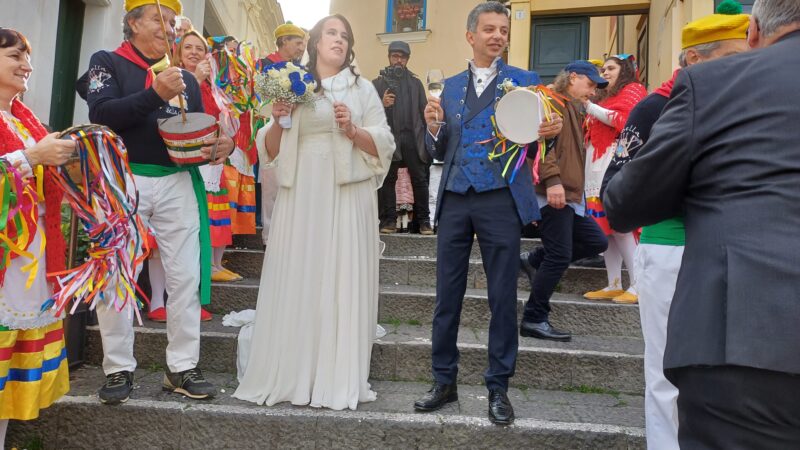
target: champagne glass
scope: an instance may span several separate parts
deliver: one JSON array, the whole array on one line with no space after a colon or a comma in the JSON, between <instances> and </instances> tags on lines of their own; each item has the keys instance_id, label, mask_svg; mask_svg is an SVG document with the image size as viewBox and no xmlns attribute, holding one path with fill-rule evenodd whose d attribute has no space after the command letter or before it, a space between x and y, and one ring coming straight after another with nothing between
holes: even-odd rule
<instances>
[{"instance_id":1,"label":"champagne glass","mask_svg":"<svg viewBox=\"0 0 800 450\"><path fill-rule=\"evenodd\" d=\"M427 73L427 85L429 94L434 97L438 99L441 95L444 89L445 83L445 78L442 70L438 69L430 69ZM444 122L439 121L438 112L437 113L436 123L440 124L444 124Z\"/></svg>"},{"instance_id":2,"label":"champagne glass","mask_svg":"<svg viewBox=\"0 0 800 450\"><path fill-rule=\"evenodd\" d=\"M341 94L337 94L337 87L340 78L341 72L334 76L331 81L331 87L330 91L331 99L334 105L338 102L343 102L346 93L346 89L344 89ZM336 117L334 112L333 123L333 130L339 132L345 132L345 131L336 120Z\"/></svg>"}]
</instances>

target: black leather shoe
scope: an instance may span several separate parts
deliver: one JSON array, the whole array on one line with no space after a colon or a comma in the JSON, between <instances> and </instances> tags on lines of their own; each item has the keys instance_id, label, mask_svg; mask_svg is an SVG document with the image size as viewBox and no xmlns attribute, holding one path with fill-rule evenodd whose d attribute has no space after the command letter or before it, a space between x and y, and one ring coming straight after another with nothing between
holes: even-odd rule
<instances>
[{"instance_id":1,"label":"black leather shoe","mask_svg":"<svg viewBox=\"0 0 800 450\"><path fill-rule=\"evenodd\" d=\"M420 399L415 402L414 405L415 410L425 412L438 410L448 403L458 401L457 384L442 384L434 381L432 388Z\"/></svg>"},{"instance_id":2,"label":"black leather shoe","mask_svg":"<svg viewBox=\"0 0 800 450\"><path fill-rule=\"evenodd\" d=\"M514 420L514 411L510 401L505 391L501 389L495 389L490 391L489 396L489 418L492 423L499 425L510 425Z\"/></svg>"},{"instance_id":3,"label":"black leather shoe","mask_svg":"<svg viewBox=\"0 0 800 450\"><path fill-rule=\"evenodd\" d=\"M559 330L551 326L549 322L542 322L538 323L532 322L522 321L520 325L520 335L526 337L532 337L542 339L566 342L571 341L571 333Z\"/></svg>"}]
</instances>

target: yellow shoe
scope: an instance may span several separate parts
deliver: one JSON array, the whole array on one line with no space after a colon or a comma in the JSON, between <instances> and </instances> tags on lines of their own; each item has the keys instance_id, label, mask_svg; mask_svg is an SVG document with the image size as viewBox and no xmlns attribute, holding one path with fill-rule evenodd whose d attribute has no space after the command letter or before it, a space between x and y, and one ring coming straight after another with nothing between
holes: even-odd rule
<instances>
[{"instance_id":1,"label":"yellow shoe","mask_svg":"<svg viewBox=\"0 0 800 450\"><path fill-rule=\"evenodd\" d=\"M238 281L231 273L224 271L212 271L211 278L212 282L225 282Z\"/></svg>"},{"instance_id":2,"label":"yellow shoe","mask_svg":"<svg viewBox=\"0 0 800 450\"><path fill-rule=\"evenodd\" d=\"M638 295L626 291L618 296L613 298L612 302L619 304L638 304Z\"/></svg>"},{"instance_id":3,"label":"yellow shoe","mask_svg":"<svg viewBox=\"0 0 800 450\"><path fill-rule=\"evenodd\" d=\"M235 278L235 281L242 280L243 278L242 276L226 268L223 268L223 271L226 272L230 275Z\"/></svg>"},{"instance_id":4,"label":"yellow shoe","mask_svg":"<svg viewBox=\"0 0 800 450\"><path fill-rule=\"evenodd\" d=\"M612 300L617 297L625 293L625 291L618 289L606 289L588 292L584 294L584 299L595 300Z\"/></svg>"}]
</instances>

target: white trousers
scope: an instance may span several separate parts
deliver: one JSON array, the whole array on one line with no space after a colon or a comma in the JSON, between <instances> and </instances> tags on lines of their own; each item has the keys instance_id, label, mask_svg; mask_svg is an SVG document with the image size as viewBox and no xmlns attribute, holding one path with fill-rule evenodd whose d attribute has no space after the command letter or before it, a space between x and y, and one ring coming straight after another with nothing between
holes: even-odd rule
<instances>
[{"instance_id":1,"label":"white trousers","mask_svg":"<svg viewBox=\"0 0 800 450\"><path fill-rule=\"evenodd\" d=\"M636 286L638 293L641 324L645 345L644 365L645 377L645 409L647 446L649 450L668 450L679 449L678 438L678 422L677 405L678 389L667 380L663 371L663 363L667 332L668 317L671 303L675 290L678 273L680 269L684 246L640 244L637 249L635 260L636 272Z\"/></svg>"},{"instance_id":2,"label":"white trousers","mask_svg":"<svg viewBox=\"0 0 800 450\"><path fill-rule=\"evenodd\" d=\"M269 237L269 234L273 211L277 194L279 189L279 184L277 178L277 173L273 167L268 167L260 166L261 176L261 199L262 231L262 239L265 245Z\"/></svg>"},{"instance_id":3,"label":"white trousers","mask_svg":"<svg viewBox=\"0 0 800 450\"><path fill-rule=\"evenodd\" d=\"M167 336L166 361L170 372L180 372L196 367L199 360L200 342L200 301L199 297L200 267L199 215L190 175L184 172L162 177L134 176L139 195L138 214L144 217L153 228L166 274L166 290L169 296L167 304ZM106 375L120 371L135 371L136 361L133 355L134 336L132 306L128 305L124 311L118 313L111 307L104 304L97 307L97 312L104 352L103 369Z\"/></svg>"}]
</instances>

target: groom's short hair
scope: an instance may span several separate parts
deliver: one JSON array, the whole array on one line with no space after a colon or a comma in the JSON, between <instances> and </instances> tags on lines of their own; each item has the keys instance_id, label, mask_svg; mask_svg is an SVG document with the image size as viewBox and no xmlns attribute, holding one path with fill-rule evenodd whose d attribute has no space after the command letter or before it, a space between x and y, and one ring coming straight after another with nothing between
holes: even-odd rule
<instances>
[{"instance_id":1,"label":"groom's short hair","mask_svg":"<svg viewBox=\"0 0 800 450\"><path fill-rule=\"evenodd\" d=\"M509 14L508 9L501 3L497 1L487 1L479 4L470 11L467 22L467 30L473 33L477 31L478 20L480 15L486 13L494 13L506 15L508 18Z\"/></svg>"}]
</instances>

